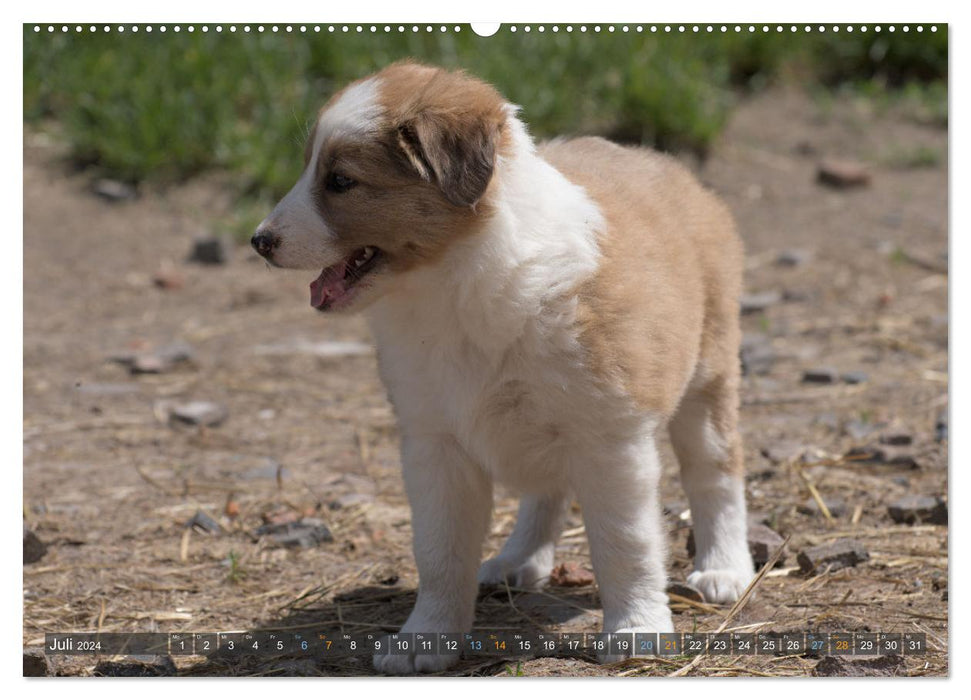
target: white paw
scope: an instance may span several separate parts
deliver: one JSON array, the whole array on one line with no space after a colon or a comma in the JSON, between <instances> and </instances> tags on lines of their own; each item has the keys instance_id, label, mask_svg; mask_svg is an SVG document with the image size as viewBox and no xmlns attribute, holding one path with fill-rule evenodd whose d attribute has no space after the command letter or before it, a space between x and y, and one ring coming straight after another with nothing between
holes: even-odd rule
<instances>
[{"instance_id":1,"label":"white paw","mask_svg":"<svg viewBox=\"0 0 971 700\"><path fill-rule=\"evenodd\" d=\"M376 670L387 675L410 675L418 673L433 673L446 670L458 662L459 656L420 654L401 654L399 655L377 655L373 657L373 665Z\"/></svg>"},{"instance_id":2,"label":"white paw","mask_svg":"<svg viewBox=\"0 0 971 700\"><path fill-rule=\"evenodd\" d=\"M533 557L522 563L507 560L499 556L481 563L477 578L479 584L487 586L502 586L506 581L511 588L530 590L538 590L544 587L549 581L552 569L552 560L546 561L546 557Z\"/></svg>"},{"instance_id":3,"label":"white paw","mask_svg":"<svg viewBox=\"0 0 971 700\"><path fill-rule=\"evenodd\" d=\"M729 569L713 569L704 571L695 571L688 576L687 583L701 592L706 602L724 604L733 603L740 598L754 576L753 572L749 571Z\"/></svg>"}]
</instances>

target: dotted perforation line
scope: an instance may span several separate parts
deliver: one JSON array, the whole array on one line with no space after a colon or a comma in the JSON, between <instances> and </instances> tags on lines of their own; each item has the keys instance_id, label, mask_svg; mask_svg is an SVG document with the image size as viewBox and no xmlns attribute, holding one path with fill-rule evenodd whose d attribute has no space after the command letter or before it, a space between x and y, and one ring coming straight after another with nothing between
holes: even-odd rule
<instances>
[{"instance_id":1,"label":"dotted perforation line","mask_svg":"<svg viewBox=\"0 0 971 700\"><path fill-rule=\"evenodd\" d=\"M34 33L84 33L109 32L151 33L212 32L221 33L322 33L402 33L463 32L462 26L430 25L216 25L33 25ZM938 31L938 25L710 25L513 25L504 27L511 33L551 32L610 33L710 33L803 33L876 32L911 32Z\"/></svg>"}]
</instances>

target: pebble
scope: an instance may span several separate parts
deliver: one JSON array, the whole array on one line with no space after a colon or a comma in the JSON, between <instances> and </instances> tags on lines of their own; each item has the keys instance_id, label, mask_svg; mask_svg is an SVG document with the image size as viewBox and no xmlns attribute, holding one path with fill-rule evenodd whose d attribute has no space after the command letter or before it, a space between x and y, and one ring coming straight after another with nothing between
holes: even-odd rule
<instances>
[{"instance_id":1,"label":"pebble","mask_svg":"<svg viewBox=\"0 0 971 700\"><path fill-rule=\"evenodd\" d=\"M43 558L47 552L47 546L38 538L36 534L32 531L24 523L23 530L23 563L27 564L36 562Z\"/></svg>"},{"instance_id":2,"label":"pebble","mask_svg":"<svg viewBox=\"0 0 971 700\"><path fill-rule=\"evenodd\" d=\"M183 275L176 269L170 265L162 265L154 274L152 277L153 284L160 289L169 290L179 289L183 287L185 282Z\"/></svg>"},{"instance_id":3,"label":"pebble","mask_svg":"<svg viewBox=\"0 0 971 700\"><path fill-rule=\"evenodd\" d=\"M171 417L179 421L192 425L199 425L207 427L215 427L224 422L228 416L228 410L222 405L207 401L193 401L171 407Z\"/></svg>"},{"instance_id":4,"label":"pebble","mask_svg":"<svg viewBox=\"0 0 971 700\"><path fill-rule=\"evenodd\" d=\"M265 458L261 466L252 468L240 474L239 478L246 480L271 479L273 480L289 478L290 474L285 468L281 467L280 463L271 458Z\"/></svg>"},{"instance_id":5,"label":"pebble","mask_svg":"<svg viewBox=\"0 0 971 700\"><path fill-rule=\"evenodd\" d=\"M898 432L896 433L887 433L883 434L879 437L879 441L881 444L894 446L905 446L913 444L913 437L911 434Z\"/></svg>"},{"instance_id":6,"label":"pebble","mask_svg":"<svg viewBox=\"0 0 971 700\"><path fill-rule=\"evenodd\" d=\"M186 524L186 528L193 528L202 532L210 534L216 534L220 533L222 529L218 522L202 510L198 510Z\"/></svg>"},{"instance_id":7,"label":"pebble","mask_svg":"<svg viewBox=\"0 0 971 700\"><path fill-rule=\"evenodd\" d=\"M787 249L780 252L776 259L776 264L781 266L790 267L797 267L805 264L811 260L813 256L812 251L805 249Z\"/></svg>"},{"instance_id":8,"label":"pebble","mask_svg":"<svg viewBox=\"0 0 971 700\"><path fill-rule=\"evenodd\" d=\"M853 385L865 383L869 379L867 373L860 371L850 371L842 374L841 378L844 383Z\"/></svg>"},{"instance_id":9,"label":"pebble","mask_svg":"<svg viewBox=\"0 0 971 700\"><path fill-rule=\"evenodd\" d=\"M841 517L846 514L846 504L840 499L836 498L830 499L824 498L823 501L830 513L834 517ZM796 509L801 513L809 515L821 515L821 511L815 499L810 497L800 504Z\"/></svg>"},{"instance_id":10,"label":"pebble","mask_svg":"<svg viewBox=\"0 0 971 700\"><path fill-rule=\"evenodd\" d=\"M311 548L323 543L333 542L334 538L328 526L321 520L314 518L304 518L299 521L290 523L264 525L257 529L256 534L260 536L267 536L272 543L281 546L288 547Z\"/></svg>"},{"instance_id":11,"label":"pebble","mask_svg":"<svg viewBox=\"0 0 971 700\"><path fill-rule=\"evenodd\" d=\"M766 564L780 546L784 543L784 539L776 532L764 524L749 522L747 535L749 550L756 568L760 568ZM782 566L787 558L784 550L776 563L776 567Z\"/></svg>"},{"instance_id":12,"label":"pebble","mask_svg":"<svg viewBox=\"0 0 971 700\"><path fill-rule=\"evenodd\" d=\"M945 525L948 523L948 511L946 503L941 498L936 497L911 494L903 497L888 506L888 513L895 523L902 524L914 524L925 523Z\"/></svg>"},{"instance_id":13,"label":"pebble","mask_svg":"<svg viewBox=\"0 0 971 700\"><path fill-rule=\"evenodd\" d=\"M136 189L132 185L111 179L104 178L96 181L93 187L94 193L103 199L112 202L117 202L134 199L137 193Z\"/></svg>"},{"instance_id":14,"label":"pebble","mask_svg":"<svg viewBox=\"0 0 971 700\"><path fill-rule=\"evenodd\" d=\"M760 449L761 454L774 464L786 464L797 460L805 454L807 447L802 443L787 441L782 441Z\"/></svg>"},{"instance_id":15,"label":"pebble","mask_svg":"<svg viewBox=\"0 0 971 700\"><path fill-rule=\"evenodd\" d=\"M782 294L777 291L767 291L759 293L743 295L740 300L741 310L741 314L751 314L761 312L774 305L782 301Z\"/></svg>"},{"instance_id":16,"label":"pebble","mask_svg":"<svg viewBox=\"0 0 971 700\"><path fill-rule=\"evenodd\" d=\"M193 242L192 248L187 261L207 265L218 265L225 264L228 260L230 256L230 247L228 241L221 237L209 236L196 238Z\"/></svg>"},{"instance_id":17,"label":"pebble","mask_svg":"<svg viewBox=\"0 0 971 700\"><path fill-rule=\"evenodd\" d=\"M550 584L554 586L565 587L579 587L591 585L594 581L594 574L590 571L576 562L565 562L553 568L550 579Z\"/></svg>"},{"instance_id":18,"label":"pebble","mask_svg":"<svg viewBox=\"0 0 971 700\"><path fill-rule=\"evenodd\" d=\"M848 539L840 539L833 542L805 549L797 555L797 561L803 573L807 574L827 568L831 571L854 566L869 559L869 553L859 541Z\"/></svg>"},{"instance_id":19,"label":"pebble","mask_svg":"<svg viewBox=\"0 0 971 700\"><path fill-rule=\"evenodd\" d=\"M150 351L133 353L122 353L109 358L113 361L129 367L132 374L157 374L169 371L178 365L191 361L194 354L193 348L185 342L176 342L162 345Z\"/></svg>"},{"instance_id":20,"label":"pebble","mask_svg":"<svg viewBox=\"0 0 971 700\"><path fill-rule=\"evenodd\" d=\"M803 371L802 382L807 383L834 384L839 381L839 372L835 368L829 367L821 367Z\"/></svg>"},{"instance_id":21,"label":"pebble","mask_svg":"<svg viewBox=\"0 0 971 700\"><path fill-rule=\"evenodd\" d=\"M864 463L873 463L912 469L920 469L920 463L909 448L877 444L864 447L855 447L849 450L844 457L850 461Z\"/></svg>"},{"instance_id":22,"label":"pebble","mask_svg":"<svg viewBox=\"0 0 971 700\"><path fill-rule=\"evenodd\" d=\"M685 583L679 583L675 582L668 585L666 589L666 593L676 595L689 600L700 603L705 602L703 594L697 589Z\"/></svg>"},{"instance_id":23,"label":"pebble","mask_svg":"<svg viewBox=\"0 0 971 700\"><path fill-rule=\"evenodd\" d=\"M825 159L819 165L817 171L817 181L823 184L840 189L864 186L870 184L871 180L870 174L863 165L855 161L835 159Z\"/></svg>"}]
</instances>

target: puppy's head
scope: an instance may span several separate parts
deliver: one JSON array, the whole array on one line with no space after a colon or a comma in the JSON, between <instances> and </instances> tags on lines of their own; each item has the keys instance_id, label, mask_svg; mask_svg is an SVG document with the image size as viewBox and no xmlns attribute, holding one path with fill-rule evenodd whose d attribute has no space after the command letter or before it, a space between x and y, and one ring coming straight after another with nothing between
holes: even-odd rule
<instances>
[{"instance_id":1,"label":"puppy's head","mask_svg":"<svg viewBox=\"0 0 971 700\"><path fill-rule=\"evenodd\" d=\"M322 109L305 148L305 168L297 183L258 228L251 244L274 266L322 271L311 284L311 305L321 310L359 309L389 290L395 276L437 259L460 237L473 235L490 212L488 191L498 156L505 147L506 102L491 86L464 75L410 63L397 63L338 92Z\"/></svg>"}]
</instances>

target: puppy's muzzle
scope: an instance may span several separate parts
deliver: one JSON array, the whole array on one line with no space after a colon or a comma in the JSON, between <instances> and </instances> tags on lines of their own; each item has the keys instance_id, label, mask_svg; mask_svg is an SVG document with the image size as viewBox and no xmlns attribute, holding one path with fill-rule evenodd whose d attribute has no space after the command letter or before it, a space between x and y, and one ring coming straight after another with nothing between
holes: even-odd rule
<instances>
[{"instance_id":1,"label":"puppy's muzzle","mask_svg":"<svg viewBox=\"0 0 971 700\"><path fill-rule=\"evenodd\" d=\"M251 244L258 254L265 258L270 259L274 250L280 245L280 238L270 230L258 230L251 240Z\"/></svg>"}]
</instances>

